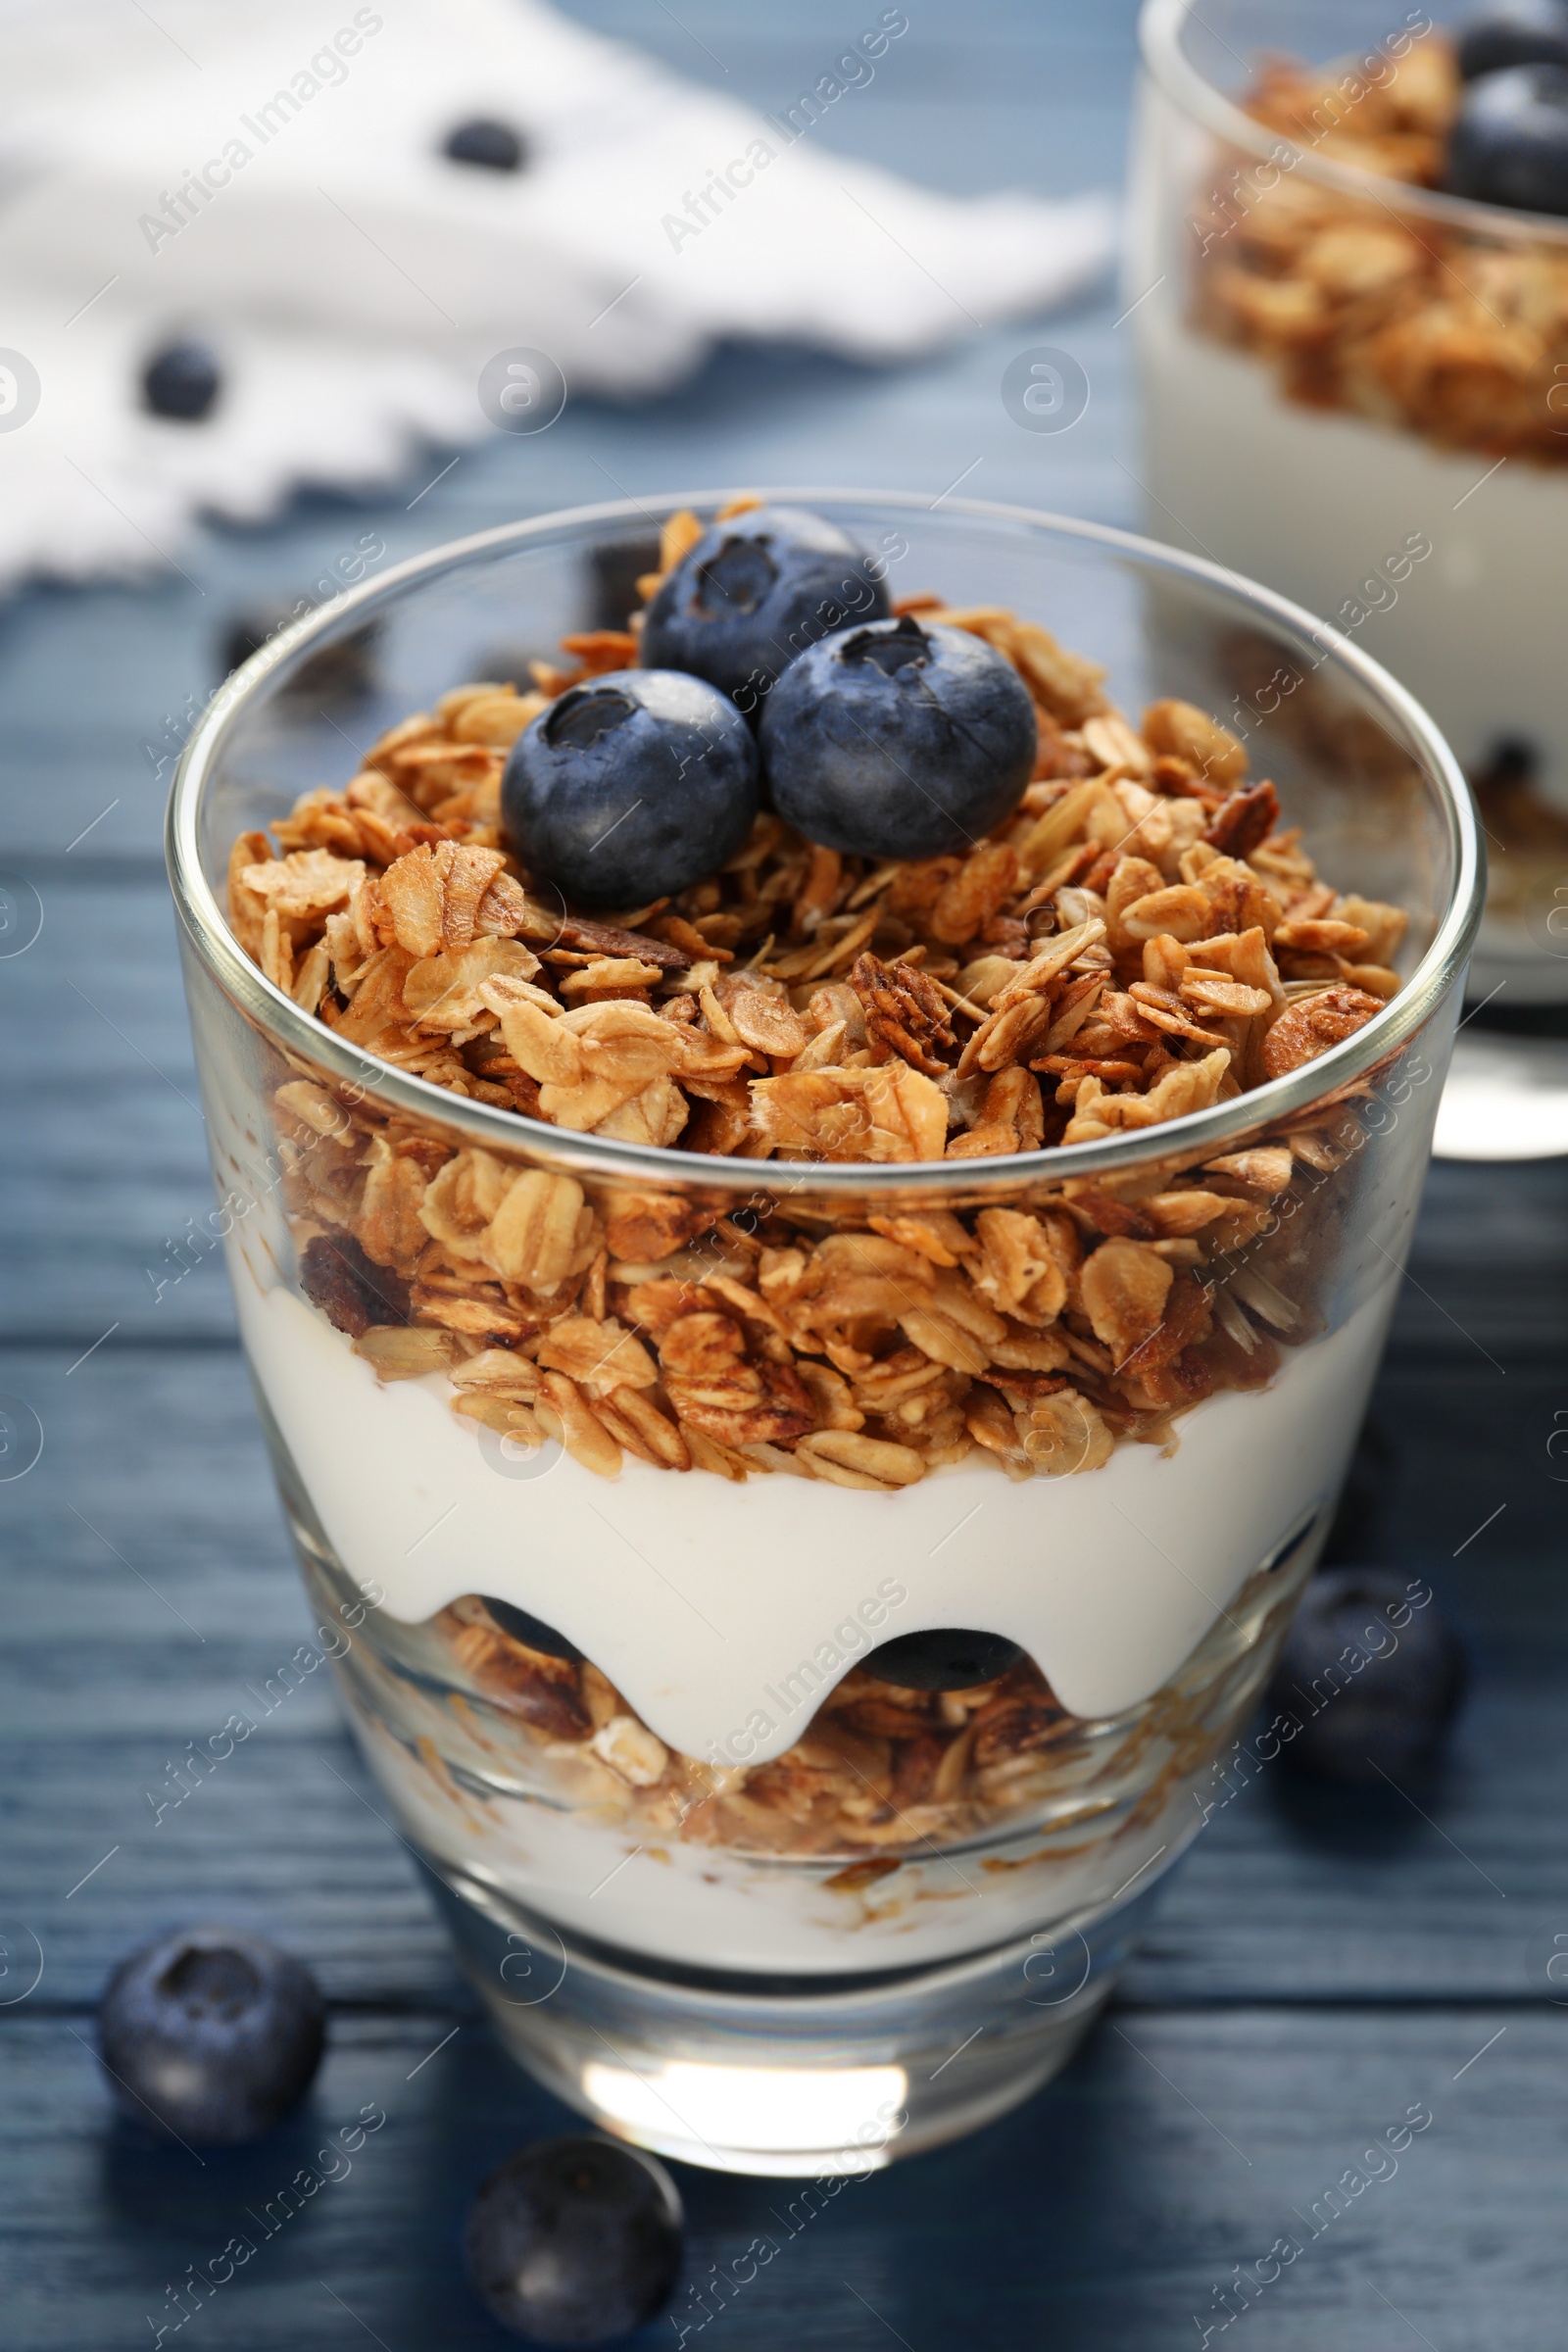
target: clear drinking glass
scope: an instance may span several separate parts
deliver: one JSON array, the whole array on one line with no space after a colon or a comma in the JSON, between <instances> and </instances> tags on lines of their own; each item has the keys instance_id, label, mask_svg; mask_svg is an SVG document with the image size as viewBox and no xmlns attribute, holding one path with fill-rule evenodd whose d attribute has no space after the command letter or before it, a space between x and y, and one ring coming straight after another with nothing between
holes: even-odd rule
<instances>
[{"instance_id":1,"label":"clear drinking glass","mask_svg":"<svg viewBox=\"0 0 1568 2352\"><path fill-rule=\"evenodd\" d=\"M379 679L359 738L596 617L607 586L648 567L648 508L606 505L491 532L411 563L291 628L223 686L189 743L171 804L169 851L226 1248L257 1396L310 1595L356 1732L509 2050L609 2131L700 2163L777 2174L859 2170L965 2132L1026 2096L1064 2062L1096 2012L1151 1893L1200 1827L1217 1756L1247 1723L1318 1548L1371 1383L1416 1208L1480 893L1476 834L1458 770L1425 713L1357 649L1236 575L1114 531L977 503L811 491L777 494L830 515L888 565L892 591L1008 606L1105 662L1123 707L1176 693L1243 729L1327 876L1410 909L1402 991L1355 1036L1291 1076L1171 1125L1036 1155L877 1166L717 1158L576 1134L460 1098L365 1054L301 1011L235 944L220 895L230 843L352 764L339 723L313 690L322 656L374 625ZM433 1292L410 1320L409 1263L371 1266L357 1338L318 1311L320 1236L377 1229L382 1259L417 1251L438 1228L502 1266L482 1313L505 1346L537 1291L668 1273L697 1283L751 1278L761 1239L886 1255L901 1217L1022 1208L1138 1232L1136 1202L1185 1180L1234 1195L1194 1278L1213 1286L1214 1327L1166 1445L1118 1443L1098 1414L1031 1405L1001 1459L979 1450L898 1492L820 1482L776 1447L753 1447L745 1477L663 1469L630 1451L612 1481L547 1435L453 1390L477 1343L444 1327ZM963 1693L923 1694L877 1678L875 1651L902 1634L952 1626L1020 1643L1026 1657ZM393 1241L405 1184L427 1221Z\"/></svg>"},{"instance_id":2,"label":"clear drinking glass","mask_svg":"<svg viewBox=\"0 0 1568 2352\"><path fill-rule=\"evenodd\" d=\"M1475 783L1495 854L1471 986L1482 995L1505 980L1509 1007L1568 999L1568 706L1559 689L1558 616L1568 576L1568 220L1461 199L1399 176L1433 167L1446 98L1423 12L1363 0L1146 0L1141 28L1144 76L1134 134L1127 292L1141 362L1149 527L1284 591L1353 637L1423 700ZM1248 113L1269 58L1299 60L1334 83L1289 134Z\"/></svg>"}]
</instances>

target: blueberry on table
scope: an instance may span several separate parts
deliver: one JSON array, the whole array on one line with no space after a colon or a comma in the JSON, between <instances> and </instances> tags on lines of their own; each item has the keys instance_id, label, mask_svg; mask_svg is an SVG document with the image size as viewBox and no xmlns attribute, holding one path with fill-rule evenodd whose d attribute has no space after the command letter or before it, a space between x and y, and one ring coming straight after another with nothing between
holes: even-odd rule
<instances>
[{"instance_id":1,"label":"blueberry on table","mask_svg":"<svg viewBox=\"0 0 1568 2352\"><path fill-rule=\"evenodd\" d=\"M1265 1705L1301 1726L1280 1751L1295 1767L1320 1778L1375 1787L1386 1776L1396 1783L1429 1764L1460 1701L1466 1678L1463 1648L1433 1601L1413 1606L1421 1588L1395 1574L1354 1570L1322 1571L1308 1584L1276 1668Z\"/></svg>"},{"instance_id":2,"label":"blueberry on table","mask_svg":"<svg viewBox=\"0 0 1568 2352\"><path fill-rule=\"evenodd\" d=\"M887 615L887 592L852 540L836 526L802 509L764 508L750 510L710 528L664 580L646 611L640 656L648 664L687 671L710 681L754 719L780 674L810 646L854 623Z\"/></svg>"},{"instance_id":3,"label":"blueberry on table","mask_svg":"<svg viewBox=\"0 0 1568 2352\"><path fill-rule=\"evenodd\" d=\"M750 729L733 705L710 684L675 670L649 668L610 672L567 690L529 725L509 754L502 784L502 816L513 846L531 871L582 905L625 907L680 892L722 863L746 840L760 806L758 757Z\"/></svg>"},{"instance_id":4,"label":"blueberry on table","mask_svg":"<svg viewBox=\"0 0 1568 2352\"><path fill-rule=\"evenodd\" d=\"M1470 84L1460 105L1449 141L1446 187L1458 196L1540 214L1568 215L1568 65L1537 64L1490 74Z\"/></svg>"},{"instance_id":5,"label":"blueberry on table","mask_svg":"<svg viewBox=\"0 0 1568 2352\"><path fill-rule=\"evenodd\" d=\"M473 2199L464 2249L470 2278L495 2319L514 2332L546 2345L596 2345L619 2339L653 2318L666 2302L675 2281L681 2255L682 2209L673 2181L655 2158L623 2144L584 2135L546 2140L517 2152L489 2177Z\"/></svg>"},{"instance_id":6,"label":"blueberry on table","mask_svg":"<svg viewBox=\"0 0 1568 2352\"><path fill-rule=\"evenodd\" d=\"M194 341L179 341L158 352L145 366L141 381L142 405L148 413L173 421L192 422L204 420L216 405L223 382L216 354L207 345Z\"/></svg>"},{"instance_id":7,"label":"blueberry on table","mask_svg":"<svg viewBox=\"0 0 1568 2352\"><path fill-rule=\"evenodd\" d=\"M767 701L759 738L775 808L799 832L826 847L882 860L918 859L971 848L1014 808L1029 780L1038 750L1033 701L1009 662L969 631L905 616L844 633L814 646L784 674Z\"/></svg>"},{"instance_id":8,"label":"blueberry on table","mask_svg":"<svg viewBox=\"0 0 1568 2352\"><path fill-rule=\"evenodd\" d=\"M527 157L526 142L511 124L495 119L473 118L461 122L452 129L443 143L442 152L448 160L503 172L515 172L523 168Z\"/></svg>"},{"instance_id":9,"label":"blueberry on table","mask_svg":"<svg viewBox=\"0 0 1568 2352\"><path fill-rule=\"evenodd\" d=\"M258 1934L215 1925L173 1932L137 1950L117 1967L104 1990L98 2016L99 2048L111 2089L126 2114L193 2145L232 2145L256 2139L295 2108L315 2078L324 2043L324 2003L315 1979L305 1965Z\"/></svg>"},{"instance_id":10,"label":"blueberry on table","mask_svg":"<svg viewBox=\"0 0 1568 2352\"><path fill-rule=\"evenodd\" d=\"M1568 65L1568 4L1563 0L1498 0L1468 23L1458 44L1459 71L1466 81L1516 66L1544 63Z\"/></svg>"},{"instance_id":11,"label":"blueberry on table","mask_svg":"<svg viewBox=\"0 0 1568 2352\"><path fill-rule=\"evenodd\" d=\"M877 1679L906 1689L938 1691L974 1689L1006 1673L1025 1655L1018 1643L997 1635L958 1629L936 1629L901 1636L876 1647L862 1662L862 1670Z\"/></svg>"}]
</instances>

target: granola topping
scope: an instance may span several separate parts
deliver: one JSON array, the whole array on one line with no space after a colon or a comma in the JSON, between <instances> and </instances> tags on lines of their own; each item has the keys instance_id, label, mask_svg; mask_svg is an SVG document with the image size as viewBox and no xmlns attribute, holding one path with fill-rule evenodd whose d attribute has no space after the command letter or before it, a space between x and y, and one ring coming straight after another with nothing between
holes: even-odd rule
<instances>
[{"instance_id":1,"label":"granola topping","mask_svg":"<svg viewBox=\"0 0 1568 2352\"><path fill-rule=\"evenodd\" d=\"M1338 1162L1322 1132L1344 1116L1344 1095L1206 1165L1180 1152L1106 1184L1052 1177L1053 1148L1155 1128L1298 1069L1358 1029L1397 991L1402 910L1320 881L1269 780L1250 781L1245 747L1195 704L1157 701L1135 726L1107 703L1100 668L1008 612L914 598L910 608L981 636L1016 668L1038 714L1038 771L1014 813L968 853L878 866L803 840L767 811L740 852L688 892L600 920L562 908L511 853L500 825L500 772L518 733L574 683L626 663L636 630L564 640L571 668L536 664L536 691L467 685L389 731L346 789L308 792L274 835L243 835L229 863L230 921L245 950L303 1008L366 1053L470 1100L569 1132L679 1149L692 1177L667 1189L602 1187L448 1138L301 1068L280 1068L273 1102L303 1289L384 1383L443 1374L459 1418L520 1445L559 1444L577 1465L612 1481L626 1460L736 1482L777 1474L888 1494L963 1461L1013 1480L1093 1472L1122 1440L1174 1444L1173 1419L1218 1388L1257 1386L1322 1321L1291 1192ZM1022 1154L1031 1162L1015 1205L956 1206L869 1215L810 1199L812 1163L976 1161ZM709 1157L756 1162L760 1188L738 1221L732 1195L702 1190Z\"/></svg>"},{"instance_id":2,"label":"granola topping","mask_svg":"<svg viewBox=\"0 0 1568 2352\"><path fill-rule=\"evenodd\" d=\"M1196 320L1207 333L1271 361L1288 397L1311 407L1347 410L1417 433L1438 444L1558 466L1568 460L1555 395L1568 355L1568 243L1508 233L1503 212L1494 237L1397 212L1391 204L1314 182L1304 172L1279 169L1240 163L1231 184L1204 191L1196 208ZM1264 60L1243 104L1253 120L1307 153L1391 180L1432 189L1444 185L1449 139L1464 89L1451 37L1438 29L1415 41L1381 83L1318 72L1282 57Z\"/></svg>"}]
</instances>

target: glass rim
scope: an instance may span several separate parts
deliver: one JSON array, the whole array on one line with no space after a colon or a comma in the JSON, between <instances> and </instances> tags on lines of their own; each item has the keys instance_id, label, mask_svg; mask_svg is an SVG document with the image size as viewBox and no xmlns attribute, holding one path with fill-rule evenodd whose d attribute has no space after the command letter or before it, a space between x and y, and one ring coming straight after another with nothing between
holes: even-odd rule
<instances>
[{"instance_id":1,"label":"glass rim","mask_svg":"<svg viewBox=\"0 0 1568 2352\"><path fill-rule=\"evenodd\" d=\"M1137 35L1143 64L1156 85L1182 112L1227 142L1263 162L1290 157L1289 169L1344 194L1356 196L1387 211L1468 231L1494 240L1568 245L1568 219L1511 208L1427 189L1329 158L1256 122L1200 72L1183 49L1181 35L1188 19L1201 23L1195 0L1144 0Z\"/></svg>"},{"instance_id":2,"label":"glass rim","mask_svg":"<svg viewBox=\"0 0 1568 2352\"><path fill-rule=\"evenodd\" d=\"M306 648L421 580L433 579L471 561L596 525L658 524L681 509L710 513L735 493L706 489L648 500L624 499L557 511L447 542L343 593L279 632L223 681L195 726L176 767L167 813L166 854L172 896L183 926L207 969L250 1020L284 1051L419 1124L444 1126L473 1145L514 1154L521 1148L564 1173L634 1187L752 1192L775 1188L780 1165L816 1196L1016 1195L1021 1182L1041 1184L1131 1169L1173 1153L1209 1156L1231 1140L1308 1108L1409 1043L1460 979L1481 920L1485 874L1477 821L1462 772L1445 739L1414 696L1344 635L1295 603L1221 565L1112 526L999 502L944 498L943 514L982 523L1021 524L1135 561L1147 568L1204 584L1322 645L1400 721L1439 787L1454 866L1453 890L1427 952L1398 994L1353 1035L1294 1072L1184 1117L1097 1141L975 1160L768 1162L599 1138L460 1096L359 1050L302 1009L242 950L201 863L198 824L203 796L231 732L277 672ZM793 486L756 492L770 504L852 506L914 514L933 511L924 493Z\"/></svg>"}]
</instances>

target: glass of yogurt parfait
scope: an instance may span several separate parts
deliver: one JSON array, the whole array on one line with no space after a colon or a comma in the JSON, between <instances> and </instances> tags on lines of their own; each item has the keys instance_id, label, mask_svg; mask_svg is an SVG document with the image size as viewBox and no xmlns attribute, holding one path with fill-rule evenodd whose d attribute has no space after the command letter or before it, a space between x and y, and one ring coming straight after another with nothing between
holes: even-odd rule
<instances>
[{"instance_id":1,"label":"glass of yogurt parfait","mask_svg":"<svg viewBox=\"0 0 1568 2352\"><path fill-rule=\"evenodd\" d=\"M194 733L175 783L168 847L237 1313L292 1535L354 1729L509 2051L609 2131L704 2164L777 2174L860 2171L975 2128L1049 2080L1087 2030L1162 1878L1198 1831L1317 1555L1376 1366L1414 1215L1481 896L1478 841L1459 770L1430 720L1359 647L1229 571L1111 530L972 502L817 492L594 508L494 531L413 562L295 625L227 681ZM373 627L377 671L352 757L313 687L324 654Z\"/></svg>"},{"instance_id":2,"label":"glass of yogurt parfait","mask_svg":"<svg viewBox=\"0 0 1568 2352\"><path fill-rule=\"evenodd\" d=\"M1407 10L1376 0L1315 0L1282 9L1271 0L1148 0L1142 20L1143 93L1134 135L1127 295L1142 367L1150 527L1291 594L1387 663L1430 709L1470 775L1493 849L1489 905L1471 977L1476 995L1507 985L1500 1009L1568 1000L1568 709L1558 688L1557 615L1568 581L1568 8L1459 0L1451 11Z\"/></svg>"}]
</instances>

